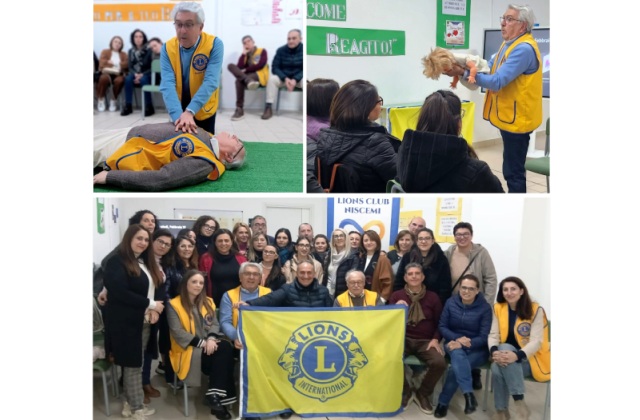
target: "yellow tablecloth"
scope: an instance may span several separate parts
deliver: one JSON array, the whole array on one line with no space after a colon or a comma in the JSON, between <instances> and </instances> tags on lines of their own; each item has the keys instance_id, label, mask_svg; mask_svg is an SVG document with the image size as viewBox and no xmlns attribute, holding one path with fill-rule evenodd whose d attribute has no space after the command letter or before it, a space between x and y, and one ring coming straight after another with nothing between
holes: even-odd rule
<instances>
[{"instance_id":1,"label":"yellow tablecloth","mask_svg":"<svg viewBox=\"0 0 640 420\"><path fill-rule=\"evenodd\" d=\"M416 127L421 107L421 104L417 106L413 105L404 106L400 105L392 105L385 107L387 112L387 128L392 135L402 140L404 133L407 129L415 129ZM469 145L472 145L473 139L475 104L474 102L462 102L462 108L464 111L464 116L462 120L462 125L461 136L467 141Z\"/></svg>"}]
</instances>

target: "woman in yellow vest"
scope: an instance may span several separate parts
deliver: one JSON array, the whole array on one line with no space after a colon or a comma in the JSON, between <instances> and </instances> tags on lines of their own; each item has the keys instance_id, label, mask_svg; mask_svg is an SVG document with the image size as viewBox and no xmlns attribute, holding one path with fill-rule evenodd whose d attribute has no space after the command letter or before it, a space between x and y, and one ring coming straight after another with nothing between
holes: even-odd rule
<instances>
[{"instance_id":1,"label":"woman in yellow vest","mask_svg":"<svg viewBox=\"0 0 640 420\"><path fill-rule=\"evenodd\" d=\"M550 354L548 322L544 309L537 302L532 302L524 282L516 277L507 277L500 283L493 315L493 319L488 341L492 362L492 380L496 412L495 419L504 420L511 418L508 411L509 396L513 396L517 419L528 419L530 411L524 400L524 376L532 376L536 381L545 382L550 380Z\"/></svg>"},{"instance_id":2,"label":"woman in yellow vest","mask_svg":"<svg viewBox=\"0 0 640 420\"><path fill-rule=\"evenodd\" d=\"M180 380L200 384L199 372L209 376L205 399L211 408L211 414L220 420L230 420L231 415L225 406L237 401L233 375L234 364L233 359L233 344L221 333L212 299L206 296L204 275L198 270L189 270L184 276L179 288L179 295L171 300L167 315L171 336L170 358L173 369Z\"/></svg>"}]
</instances>

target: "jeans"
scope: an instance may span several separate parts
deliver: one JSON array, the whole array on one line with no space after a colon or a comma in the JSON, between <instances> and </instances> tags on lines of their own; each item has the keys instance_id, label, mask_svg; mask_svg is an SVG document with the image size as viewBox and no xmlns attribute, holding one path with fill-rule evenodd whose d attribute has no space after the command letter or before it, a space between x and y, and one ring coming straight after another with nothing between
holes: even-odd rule
<instances>
[{"instance_id":1,"label":"jeans","mask_svg":"<svg viewBox=\"0 0 640 420\"><path fill-rule=\"evenodd\" d=\"M483 365L488 359L489 354L488 349L484 347L472 350L463 348L450 351L445 344L445 351L450 357L451 361L451 365L448 371L444 386L439 398L438 403L445 406L448 406L457 389L460 388L463 394L473 392L471 370Z\"/></svg>"},{"instance_id":2,"label":"jeans","mask_svg":"<svg viewBox=\"0 0 640 420\"><path fill-rule=\"evenodd\" d=\"M526 157L529 145L530 133L513 133L502 130L500 131L503 141L504 150L503 151L503 164L502 168L504 177L507 183L509 193L526 193L526 173L525 166Z\"/></svg>"},{"instance_id":3,"label":"jeans","mask_svg":"<svg viewBox=\"0 0 640 420\"><path fill-rule=\"evenodd\" d=\"M508 409L509 395L524 395L525 392L524 377L531 377L531 369L527 358L520 363L514 362L503 368L495 363L491 364L492 378L492 384L494 391L494 404L496 410L504 410ZM516 348L509 344L505 343L498 346L498 350L516 351Z\"/></svg>"},{"instance_id":4,"label":"jeans","mask_svg":"<svg viewBox=\"0 0 640 420\"><path fill-rule=\"evenodd\" d=\"M132 103L134 91L134 83L135 73L129 73L125 78L124 84L125 90L125 101L127 105L131 105ZM151 83L151 78L150 74L144 74L139 81L139 86L147 85ZM152 97L150 92L145 92L145 105L152 105Z\"/></svg>"}]
</instances>

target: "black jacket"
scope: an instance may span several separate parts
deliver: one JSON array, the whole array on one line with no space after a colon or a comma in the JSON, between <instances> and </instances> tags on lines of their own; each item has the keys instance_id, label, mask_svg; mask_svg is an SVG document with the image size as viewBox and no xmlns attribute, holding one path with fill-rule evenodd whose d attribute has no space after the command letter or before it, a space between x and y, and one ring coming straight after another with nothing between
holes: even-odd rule
<instances>
[{"instance_id":1,"label":"black jacket","mask_svg":"<svg viewBox=\"0 0 640 420\"><path fill-rule=\"evenodd\" d=\"M284 82L285 78L292 78L299 82L303 76L303 45L301 42L296 48L292 49L285 45L277 49L277 51L272 63L272 73L276 75Z\"/></svg>"},{"instance_id":2,"label":"black jacket","mask_svg":"<svg viewBox=\"0 0 640 420\"><path fill-rule=\"evenodd\" d=\"M336 270L335 293L334 297L336 297L348 290L346 283L346 275L348 271L353 270L358 268L359 261L359 257L357 252L352 251L349 255L342 260Z\"/></svg>"},{"instance_id":3,"label":"black jacket","mask_svg":"<svg viewBox=\"0 0 640 420\"><path fill-rule=\"evenodd\" d=\"M450 265L448 260L438 243L434 243L431 247L435 247L436 256L433 262L426 268L422 267L425 278L423 282L428 290L437 294L443 306L451 295L452 289L452 283L450 271ZM416 262L422 265L422 256L416 261L411 261L413 252L418 247L414 245L411 251L404 254L400 262L393 287L393 292L404 288L405 283L404 278L406 264L412 262Z\"/></svg>"},{"instance_id":4,"label":"black jacket","mask_svg":"<svg viewBox=\"0 0 640 420\"><path fill-rule=\"evenodd\" d=\"M484 193L491 193L504 192L501 183L485 162L469 157L467 142L462 137L426 132L420 132L409 129L405 131L402 143L398 152L398 173L396 179L401 185L405 192Z\"/></svg>"},{"instance_id":5,"label":"black jacket","mask_svg":"<svg viewBox=\"0 0 640 420\"><path fill-rule=\"evenodd\" d=\"M292 283L286 284L271 293L247 302L250 306L283 307L333 307L333 300L327 288L319 284L318 280L314 278L313 282L308 286L302 286L296 278Z\"/></svg>"},{"instance_id":6,"label":"black jacket","mask_svg":"<svg viewBox=\"0 0 640 420\"><path fill-rule=\"evenodd\" d=\"M376 124L352 131L345 132L330 128L325 128L320 130L317 147L317 154L324 165L332 165L336 163L341 163L352 168L359 178L357 191L350 192L386 192L386 183L396 176L396 153L393 145L400 141L389 134L385 128Z\"/></svg>"}]
</instances>

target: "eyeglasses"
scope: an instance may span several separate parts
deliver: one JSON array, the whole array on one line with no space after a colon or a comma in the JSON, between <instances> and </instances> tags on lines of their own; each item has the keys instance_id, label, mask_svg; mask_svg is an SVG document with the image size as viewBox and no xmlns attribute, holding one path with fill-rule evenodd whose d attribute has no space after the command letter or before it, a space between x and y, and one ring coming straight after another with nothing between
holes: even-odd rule
<instances>
[{"instance_id":1,"label":"eyeglasses","mask_svg":"<svg viewBox=\"0 0 640 420\"><path fill-rule=\"evenodd\" d=\"M166 248L170 247L171 245L171 243L168 243L163 241L159 239L157 239L156 242L158 242L161 247Z\"/></svg>"},{"instance_id":2,"label":"eyeglasses","mask_svg":"<svg viewBox=\"0 0 640 420\"><path fill-rule=\"evenodd\" d=\"M434 238L428 237L418 237L417 240L419 242L426 242L431 240Z\"/></svg>"},{"instance_id":3,"label":"eyeglasses","mask_svg":"<svg viewBox=\"0 0 640 420\"><path fill-rule=\"evenodd\" d=\"M231 163L235 161L235 159L244 148L244 145L237 136L233 135L233 139L234 137L236 140L241 146L231 158Z\"/></svg>"},{"instance_id":4,"label":"eyeglasses","mask_svg":"<svg viewBox=\"0 0 640 420\"><path fill-rule=\"evenodd\" d=\"M459 239L464 238L470 237L472 235L469 233L457 233L459 234L455 234L454 237Z\"/></svg>"},{"instance_id":5,"label":"eyeglasses","mask_svg":"<svg viewBox=\"0 0 640 420\"><path fill-rule=\"evenodd\" d=\"M476 287L472 287L460 286L460 290L464 292L472 292L474 291L478 289Z\"/></svg>"},{"instance_id":6,"label":"eyeglasses","mask_svg":"<svg viewBox=\"0 0 640 420\"><path fill-rule=\"evenodd\" d=\"M192 22L180 23L182 22L174 22L174 27L178 30L184 28L188 30L191 30L196 24Z\"/></svg>"},{"instance_id":7,"label":"eyeglasses","mask_svg":"<svg viewBox=\"0 0 640 420\"><path fill-rule=\"evenodd\" d=\"M506 22L506 24L509 24L515 21L518 22L522 22L522 20L516 19L514 17L510 16L500 16L499 18L501 24Z\"/></svg>"},{"instance_id":8,"label":"eyeglasses","mask_svg":"<svg viewBox=\"0 0 640 420\"><path fill-rule=\"evenodd\" d=\"M334 234L333 236L336 238L345 238L345 235L343 234Z\"/></svg>"},{"instance_id":9,"label":"eyeglasses","mask_svg":"<svg viewBox=\"0 0 640 420\"><path fill-rule=\"evenodd\" d=\"M274 255L277 253L274 251L263 251L263 255Z\"/></svg>"},{"instance_id":10,"label":"eyeglasses","mask_svg":"<svg viewBox=\"0 0 640 420\"><path fill-rule=\"evenodd\" d=\"M379 100L375 103L380 103L382 106L384 103L383 98L381 97L379 97Z\"/></svg>"},{"instance_id":11,"label":"eyeglasses","mask_svg":"<svg viewBox=\"0 0 640 420\"><path fill-rule=\"evenodd\" d=\"M245 275L249 277L255 277L260 276L260 273L258 272L249 272L245 271L244 273L243 271L243 275Z\"/></svg>"},{"instance_id":12,"label":"eyeglasses","mask_svg":"<svg viewBox=\"0 0 640 420\"><path fill-rule=\"evenodd\" d=\"M308 244L297 244L297 247L308 248L311 246Z\"/></svg>"},{"instance_id":13,"label":"eyeglasses","mask_svg":"<svg viewBox=\"0 0 640 420\"><path fill-rule=\"evenodd\" d=\"M205 225L202 227L206 230L210 231L214 231L216 228L216 226L214 225Z\"/></svg>"},{"instance_id":14,"label":"eyeglasses","mask_svg":"<svg viewBox=\"0 0 640 420\"><path fill-rule=\"evenodd\" d=\"M179 246L179 249L184 250L189 250L194 248L194 246L190 244L183 244Z\"/></svg>"}]
</instances>

